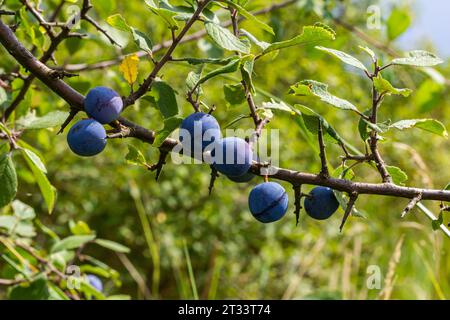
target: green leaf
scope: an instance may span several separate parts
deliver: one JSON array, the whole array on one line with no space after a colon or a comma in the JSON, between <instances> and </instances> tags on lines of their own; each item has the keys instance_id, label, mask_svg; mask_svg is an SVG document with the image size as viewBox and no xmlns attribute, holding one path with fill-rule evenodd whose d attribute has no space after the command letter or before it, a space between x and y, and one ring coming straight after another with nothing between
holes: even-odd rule
<instances>
[{"instance_id":1,"label":"green leaf","mask_svg":"<svg viewBox=\"0 0 450 320\"><path fill-rule=\"evenodd\" d=\"M94 287L89 283L86 281L82 281L80 284L81 288L80 289L85 295L89 297L93 297L98 300L105 300L106 297Z\"/></svg>"},{"instance_id":2,"label":"green leaf","mask_svg":"<svg viewBox=\"0 0 450 320\"><path fill-rule=\"evenodd\" d=\"M405 58L398 58L394 59L391 63L395 65L405 65L421 67L429 67L437 65L443 63L443 60L442 60L432 53L426 51L420 50L417 50L408 52L407 53Z\"/></svg>"},{"instance_id":3,"label":"green leaf","mask_svg":"<svg viewBox=\"0 0 450 320\"><path fill-rule=\"evenodd\" d=\"M266 109L270 109L279 110L291 113L292 114L296 114L294 110L289 106L285 103L283 101L277 102L274 100L272 98L270 102L264 102L262 103L262 107Z\"/></svg>"},{"instance_id":4,"label":"green leaf","mask_svg":"<svg viewBox=\"0 0 450 320\"><path fill-rule=\"evenodd\" d=\"M294 111L300 114L308 131L314 135L318 134L319 121L320 123L321 121L324 138L330 141L338 143L344 144L343 140L333 127L320 115L315 112L311 109L305 106L296 104L295 107L299 109Z\"/></svg>"},{"instance_id":5,"label":"green leaf","mask_svg":"<svg viewBox=\"0 0 450 320\"><path fill-rule=\"evenodd\" d=\"M229 105L234 106L238 105L242 103L246 100L245 91L242 85L243 84L225 84L223 88L225 99L229 104Z\"/></svg>"},{"instance_id":6,"label":"green leaf","mask_svg":"<svg viewBox=\"0 0 450 320\"><path fill-rule=\"evenodd\" d=\"M22 129L43 129L55 127L62 125L69 115L69 112L57 111L53 111L41 117L36 117L35 112L32 112L21 118L16 121L17 126Z\"/></svg>"},{"instance_id":7,"label":"green leaf","mask_svg":"<svg viewBox=\"0 0 450 320\"><path fill-rule=\"evenodd\" d=\"M371 49L365 46L358 46L361 50L365 51L371 58L374 63L375 61L376 63L377 59L375 52Z\"/></svg>"},{"instance_id":8,"label":"green leaf","mask_svg":"<svg viewBox=\"0 0 450 320\"><path fill-rule=\"evenodd\" d=\"M47 177L45 173L46 172L42 170L42 166L38 165L36 157L32 156L33 152L32 154L29 149L28 152L22 152L22 154L33 174L36 180L41 191L43 197L48 209L49 214L53 211L56 199L56 189L52 186ZM27 150L26 148L22 150Z\"/></svg>"},{"instance_id":9,"label":"green leaf","mask_svg":"<svg viewBox=\"0 0 450 320\"><path fill-rule=\"evenodd\" d=\"M150 54L151 54L153 46L153 44L150 38L144 33L132 27L131 28L131 33L135 43L138 47L140 49Z\"/></svg>"},{"instance_id":10,"label":"green leaf","mask_svg":"<svg viewBox=\"0 0 450 320\"><path fill-rule=\"evenodd\" d=\"M22 150L20 151L24 153L24 156L31 160L36 167L41 171L46 174L47 172L47 170L44 164L39 156L37 155L31 150L23 148Z\"/></svg>"},{"instance_id":11,"label":"green leaf","mask_svg":"<svg viewBox=\"0 0 450 320\"><path fill-rule=\"evenodd\" d=\"M317 24L313 26L307 26L303 27L303 33L289 40L280 42L276 42L269 45L261 54L266 54L273 51L282 49L293 46L300 45L310 45L329 40L335 40L335 34L333 30L329 27L325 25L321 24Z\"/></svg>"},{"instance_id":12,"label":"green leaf","mask_svg":"<svg viewBox=\"0 0 450 320\"><path fill-rule=\"evenodd\" d=\"M368 71L364 64L360 61L354 57L344 52L337 50L320 46L316 46L315 48L333 55L342 61L347 64L355 67L367 72Z\"/></svg>"},{"instance_id":13,"label":"green leaf","mask_svg":"<svg viewBox=\"0 0 450 320\"><path fill-rule=\"evenodd\" d=\"M41 278L36 280L29 284L18 285L12 288L9 293L8 298L11 300L49 300L50 294L46 279Z\"/></svg>"},{"instance_id":14,"label":"green leaf","mask_svg":"<svg viewBox=\"0 0 450 320\"><path fill-rule=\"evenodd\" d=\"M72 234L77 235L90 235L93 233L88 224L85 222L81 220L75 222L72 220L70 220L69 223L69 227Z\"/></svg>"},{"instance_id":15,"label":"green leaf","mask_svg":"<svg viewBox=\"0 0 450 320\"><path fill-rule=\"evenodd\" d=\"M130 144L128 144L128 152L125 159L127 160L127 163L140 166L141 165L146 165L146 161L145 157L139 149L134 146Z\"/></svg>"},{"instance_id":16,"label":"green leaf","mask_svg":"<svg viewBox=\"0 0 450 320\"><path fill-rule=\"evenodd\" d=\"M125 32L129 32L131 33L132 31L130 27L127 23L125 19L123 18L121 14L115 14L106 18L106 22L111 26L116 29Z\"/></svg>"},{"instance_id":17,"label":"green leaf","mask_svg":"<svg viewBox=\"0 0 450 320\"><path fill-rule=\"evenodd\" d=\"M402 120L394 123L389 126L396 129L401 130L412 128L418 128L438 135L444 137L448 137L448 133L444 125L440 121L433 119L411 119L407 120Z\"/></svg>"},{"instance_id":18,"label":"green leaf","mask_svg":"<svg viewBox=\"0 0 450 320\"><path fill-rule=\"evenodd\" d=\"M405 183L408 179L408 175L399 168L394 166L386 166L386 168L389 174L392 178L394 184L400 185L404 185L404 181Z\"/></svg>"},{"instance_id":19,"label":"green leaf","mask_svg":"<svg viewBox=\"0 0 450 320\"><path fill-rule=\"evenodd\" d=\"M74 235L63 239L57 242L53 245L51 249L51 253L54 253L65 250L69 250L76 249L85 244L95 239L97 237L94 235Z\"/></svg>"},{"instance_id":20,"label":"green leaf","mask_svg":"<svg viewBox=\"0 0 450 320\"><path fill-rule=\"evenodd\" d=\"M125 32L130 33L134 41L138 48L150 54L152 50L153 45L151 39L144 33L128 25L126 21L121 14L115 14L109 17L105 20L109 25L118 30Z\"/></svg>"},{"instance_id":21,"label":"green leaf","mask_svg":"<svg viewBox=\"0 0 450 320\"><path fill-rule=\"evenodd\" d=\"M21 220L31 220L35 218L36 214L35 215L35 210L30 206L18 200L14 200L12 203L12 207L14 212L14 215Z\"/></svg>"},{"instance_id":22,"label":"green leaf","mask_svg":"<svg viewBox=\"0 0 450 320\"><path fill-rule=\"evenodd\" d=\"M244 17L248 20L254 25L268 32L273 35L275 35L275 34L272 28L263 22L261 21L252 14L238 4L232 1L228 0L224 0L225 3L234 8Z\"/></svg>"},{"instance_id":23,"label":"green leaf","mask_svg":"<svg viewBox=\"0 0 450 320\"><path fill-rule=\"evenodd\" d=\"M12 155L7 153L0 156L0 208L10 203L14 198L17 192L18 185L16 171L11 156Z\"/></svg>"},{"instance_id":24,"label":"green leaf","mask_svg":"<svg viewBox=\"0 0 450 320\"><path fill-rule=\"evenodd\" d=\"M227 29L223 27L218 24L206 21L205 26L207 33L216 44L222 48L228 50L233 51L237 51L246 54L250 53L250 45L246 42L243 41L238 38Z\"/></svg>"},{"instance_id":25,"label":"green leaf","mask_svg":"<svg viewBox=\"0 0 450 320\"><path fill-rule=\"evenodd\" d=\"M242 79L246 82L250 89L250 91L253 95L256 92L252 79L254 63L254 58L256 58L252 55L248 55L243 57L242 56L240 68L241 69Z\"/></svg>"},{"instance_id":26,"label":"green leaf","mask_svg":"<svg viewBox=\"0 0 450 320\"><path fill-rule=\"evenodd\" d=\"M198 86L199 85L205 82L214 77L222 74L231 73L237 71L240 64L240 60L238 59L234 59L228 64L220 68L214 70L208 73L199 79L196 85Z\"/></svg>"},{"instance_id":27,"label":"green leaf","mask_svg":"<svg viewBox=\"0 0 450 320\"><path fill-rule=\"evenodd\" d=\"M97 239L93 242L103 247L111 250L116 252L123 253L129 253L130 251L131 250L127 247L123 245L116 242L104 239Z\"/></svg>"},{"instance_id":28,"label":"green leaf","mask_svg":"<svg viewBox=\"0 0 450 320\"><path fill-rule=\"evenodd\" d=\"M154 145L156 147L160 147L164 141L173 131L179 127L183 119L180 117L172 117L164 120L164 125L163 129L159 130L156 134Z\"/></svg>"},{"instance_id":29,"label":"green leaf","mask_svg":"<svg viewBox=\"0 0 450 320\"><path fill-rule=\"evenodd\" d=\"M192 91L201 78L202 76L203 66L201 66L197 68L197 70L189 72L189 73L186 79L186 86L188 90L188 91ZM203 93L201 88L199 85L193 93L197 95L201 95Z\"/></svg>"},{"instance_id":30,"label":"green leaf","mask_svg":"<svg viewBox=\"0 0 450 320\"><path fill-rule=\"evenodd\" d=\"M351 110L359 112L357 108L353 104L346 100L337 97L333 95L328 92L328 85L312 80L304 80L292 86L291 87L290 93L299 96L314 96L320 98L320 100L329 104L337 108L345 110Z\"/></svg>"},{"instance_id":31,"label":"green leaf","mask_svg":"<svg viewBox=\"0 0 450 320\"><path fill-rule=\"evenodd\" d=\"M443 190L448 190L446 191L450 190L450 184L449 182Z\"/></svg>"},{"instance_id":32,"label":"green leaf","mask_svg":"<svg viewBox=\"0 0 450 320\"><path fill-rule=\"evenodd\" d=\"M158 108L162 115L166 119L172 117L178 114L178 106L174 89L168 84L164 81L155 81L149 94L155 98L157 108Z\"/></svg>"},{"instance_id":33,"label":"green leaf","mask_svg":"<svg viewBox=\"0 0 450 320\"><path fill-rule=\"evenodd\" d=\"M401 95L405 97L407 97L411 94L412 90L407 88L400 89L393 87L391 83L387 80L382 77L380 73L378 76L373 79L374 85L377 91L381 94L385 94L390 95L392 94L397 95Z\"/></svg>"},{"instance_id":34,"label":"green leaf","mask_svg":"<svg viewBox=\"0 0 450 320\"><path fill-rule=\"evenodd\" d=\"M242 28L241 27L240 32L250 40L250 42L256 45L263 50L267 49L270 45L270 43L258 40L255 36L246 30Z\"/></svg>"},{"instance_id":35,"label":"green leaf","mask_svg":"<svg viewBox=\"0 0 450 320\"><path fill-rule=\"evenodd\" d=\"M411 15L408 8L394 8L391 13L387 21L387 31L389 40L394 40L402 34L407 30L411 23Z\"/></svg>"}]
</instances>

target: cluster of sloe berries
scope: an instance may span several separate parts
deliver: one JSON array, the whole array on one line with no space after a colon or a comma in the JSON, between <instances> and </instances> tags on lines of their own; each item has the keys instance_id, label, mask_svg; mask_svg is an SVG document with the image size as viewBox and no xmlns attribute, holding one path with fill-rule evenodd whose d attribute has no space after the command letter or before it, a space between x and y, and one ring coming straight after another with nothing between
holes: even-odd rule
<instances>
[{"instance_id":1,"label":"cluster of sloe berries","mask_svg":"<svg viewBox=\"0 0 450 320\"><path fill-rule=\"evenodd\" d=\"M190 139L186 139L186 135L180 133L179 139L188 155L198 158L198 154L193 150L200 150L201 158L212 144L211 154L212 158L211 163L214 169L225 175L231 180L238 183L248 182L256 176L249 171L252 161L257 161L258 157L253 152L249 144L243 139L236 137L230 137L222 138L219 124L212 115L201 112L196 112L184 119L180 128L187 132ZM251 213L259 222L268 223L278 221L284 216L288 208L288 197L286 191L280 184L273 182L265 182L258 185L251 190L248 201ZM310 217L320 220L327 219L338 209L339 205L333 192L330 188L322 187L315 187L304 201L306 211Z\"/></svg>"},{"instance_id":2,"label":"cluster of sloe berries","mask_svg":"<svg viewBox=\"0 0 450 320\"><path fill-rule=\"evenodd\" d=\"M71 127L68 134L67 139L70 149L75 153L81 156L93 156L103 151L106 146L107 140L107 135L103 125L110 123L118 118L123 108L123 103L122 99L117 92L109 88L100 86L90 90L87 95L84 102L84 107L86 112L90 118L81 120Z\"/></svg>"},{"instance_id":3,"label":"cluster of sloe berries","mask_svg":"<svg viewBox=\"0 0 450 320\"><path fill-rule=\"evenodd\" d=\"M253 161L258 161L258 158L247 141L237 137L222 137L219 123L212 115L201 112L195 112L183 120L180 127L180 135L179 139L183 148L183 153L197 159L204 160L204 154L209 152L211 163L214 169L223 174L233 181L239 183L249 182L256 176L249 171ZM112 89L100 86L90 90L85 99L84 104L85 110L90 118L79 121L70 129L67 138L70 149L75 153L81 156L93 156L103 151L107 142L107 136L103 124L110 123L118 118L123 108L123 103L119 94ZM280 184L273 182L265 182L258 185L251 190L248 201L251 213L259 222L268 223L278 221L285 215L288 207L288 197L286 191ZM323 220L328 218L338 209L339 205L332 190L325 187L315 187L305 199L304 203L305 209L309 216L315 219Z\"/></svg>"}]
</instances>

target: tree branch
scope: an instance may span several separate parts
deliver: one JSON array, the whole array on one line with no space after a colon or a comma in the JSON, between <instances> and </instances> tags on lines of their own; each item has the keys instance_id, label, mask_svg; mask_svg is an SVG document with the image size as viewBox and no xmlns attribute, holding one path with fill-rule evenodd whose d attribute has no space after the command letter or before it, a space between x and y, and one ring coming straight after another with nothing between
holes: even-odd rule
<instances>
[{"instance_id":1,"label":"tree branch","mask_svg":"<svg viewBox=\"0 0 450 320\"><path fill-rule=\"evenodd\" d=\"M385 183L377 184L373 183L355 182L343 179L331 178L325 179L319 175L274 167L272 168L275 173L271 178L288 182L294 185L304 184L325 186L335 190L349 193L356 192L360 195L367 194L399 197L411 199L422 193L422 200L450 201L450 191L414 188L399 186L389 183ZM11 29L0 20L0 42L8 51L23 67L27 69L40 80L50 89L68 103L74 110L83 110L83 105L84 97L79 93L60 79L56 79L51 76L54 71L38 60L18 41ZM124 126L130 128L129 137L136 138L146 143L153 144L155 137L155 132L144 128L122 117L118 118L119 123ZM169 152L180 143L176 140L168 138L163 143L160 148ZM258 163L254 163L250 170L253 174L261 175L260 171L262 164Z\"/></svg>"}]
</instances>

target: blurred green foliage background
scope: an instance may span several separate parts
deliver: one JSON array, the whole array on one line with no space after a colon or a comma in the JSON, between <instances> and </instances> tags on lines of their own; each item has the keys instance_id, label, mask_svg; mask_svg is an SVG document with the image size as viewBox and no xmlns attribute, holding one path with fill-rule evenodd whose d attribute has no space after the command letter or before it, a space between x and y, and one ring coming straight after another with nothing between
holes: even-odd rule
<instances>
[{"instance_id":1,"label":"blurred green foliage background","mask_svg":"<svg viewBox=\"0 0 450 320\"><path fill-rule=\"evenodd\" d=\"M87 246L86 251L120 272L121 287L105 278L106 292L127 294L134 298L195 298L195 290L200 298L221 299L320 299L449 299L450 293L449 274L450 270L449 241L440 231L433 231L429 220L416 208L404 220L399 217L408 200L364 195L358 199L357 207L364 212L366 219L351 217L341 234L338 228L343 212L341 208L331 219L321 222L310 219L302 211L299 226L295 226L292 186L282 183L290 195L290 211L282 221L267 225L259 223L251 216L247 204L248 193L260 178L248 184L236 184L222 177L217 180L212 196L207 196L210 173L208 165L174 165L169 161L157 183L152 172L126 163L127 143L139 147L152 162L158 159L157 149L136 141L115 139L109 142L106 151L97 157L84 159L70 153L64 135L56 135L56 130L29 130L22 138L45 156L49 179L59 192L54 214L49 215L36 184L20 157L14 157L19 177L19 199L35 208L40 221L61 236L69 235L68 221L84 221L102 238L113 240L132 248L125 258L100 247ZM329 84L329 91L352 102L363 111L371 104L370 84L362 73L311 47L283 49L276 58L266 57L256 62L254 80L256 86L292 104L302 103L324 116L342 136L360 150L364 148L357 131L358 117L316 101L287 95L290 85L304 79L312 79ZM395 39L386 27L393 6L382 7L380 30L368 30L366 8L376 1L320 1L306 0L262 16L275 30L275 37L263 32L245 20L241 26L267 42L286 40L300 33L303 26L323 21L337 31L337 39L327 46L350 53L369 63L368 57L357 46L371 46L385 63L389 61L387 53L371 45L333 20L332 15L358 28L375 40L395 49ZM401 168L409 175L408 186L443 188L450 180L448 149L450 144L447 139L412 128L406 131L389 131L380 147L387 163ZM409 98L387 97L380 113L381 120L393 119L436 118L447 126L450 122L448 81L440 83L419 69L396 67L385 72L385 77L398 87L407 87L415 90ZM88 39L66 41L55 54L59 65L83 63L91 64L133 52L137 49L125 34L110 29L111 34L124 46L120 51L89 26L82 22L82 31L89 31ZM280 129L280 166L306 172L319 172L320 162L317 153L308 143L291 115L277 112L267 128ZM147 33L155 44L170 39L170 30L139 1L117 1L95 0L93 14L98 21L120 12L129 24ZM129 94L129 88L117 65L106 69L79 72L79 76L66 81L84 95L91 87L102 85L111 87L123 95ZM216 107L215 115L222 127L238 115L247 112L247 105L228 106L224 98L223 85L237 83L227 77L209 81L203 88L205 102ZM40 116L54 110L68 111L68 106L40 83L36 82L20 107L15 118L26 113L30 106ZM184 99L186 75L194 68L186 63L173 62L164 68L160 76L177 90L181 116L188 116L192 108ZM143 100L125 111L124 116L147 128L156 130L162 128L162 119L158 110ZM220 57L228 55L206 38L178 46L173 57ZM372 265L378 266L382 276L382 290L367 288L368 268ZM378 173L366 165L355 168L358 181L379 182ZM340 164L341 148L328 144L328 157L334 168ZM145 78L153 66L149 60L142 58L139 64L139 80ZM1 48L0 69L9 70L15 61ZM272 1L256 0L246 5L249 11L269 6ZM446 79L450 78L449 60L437 68ZM45 0L41 5L45 12L51 12L58 2ZM254 127L250 119L244 119L234 126L246 129ZM414 18L409 8L399 3L395 8ZM36 240L43 249L48 241L38 233ZM439 203L427 202L427 206L437 214ZM258 93L255 100L259 104L270 99ZM30 43L25 34L17 33L25 43ZM5 288L0 287L0 298L6 294ZM224 10L221 19L229 19ZM193 31L203 27L198 23Z\"/></svg>"}]
</instances>

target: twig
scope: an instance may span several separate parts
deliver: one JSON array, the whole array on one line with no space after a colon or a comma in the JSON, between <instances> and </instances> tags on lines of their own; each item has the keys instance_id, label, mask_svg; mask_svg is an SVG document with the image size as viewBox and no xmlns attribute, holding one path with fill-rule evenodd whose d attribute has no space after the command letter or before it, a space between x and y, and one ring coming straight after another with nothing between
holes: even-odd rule
<instances>
[{"instance_id":1,"label":"twig","mask_svg":"<svg viewBox=\"0 0 450 320\"><path fill-rule=\"evenodd\" d=\"M160 153L158 161L156 164L150 166L148 169L152 171L156 171L156 175L155 178L156 182L158 180L163 168L163 167L166 163L166 159L168 155L169 152L164 150L160 149Z\"/></svg>"},{"instance_id":2,"label":"twig","mask_svg":"<svg viewBox=\"0 0 450 320\"><path fill-rule=\"evenodd\" d=\"M301 208L302 210L301 201L302 196L301 187L303 186L299 185L293 185L295 200L294 204L295 206L294 215L295 213L296 219L296 226L298 226L300 214Z\"/></svg>"},{"instance_id":3,"label":"twig","mask_svg":"<svg viewBox=\"0 0 450 320\"><path fill-rule=\"evenodd\" d=\"M353 209L353 208L358 196L358 194L357 192L353 192L349 194L349 199L341 224L339 228L340 232L342 232L342 230L349 216Z\"/></svg>"},{"instance_id":4,"label":"twig","mask_svg":"<svg viewBox=\"0 0 450 320\"><path fill-rule=\"evenodd\" d=\"M417 196L412 199L411 200L401 214L401 218L404 218L406 215L408 213L414 208L421 199L422 197L422 193L419 193Z\"/></svg>"},{"instance_id":5,"label":"twig","mask_svg":"<svg viewBox=\"0 0 450 320\"><path fill-rule=\"evenodd\" d=\"M216 169L211 165L210 167L211 169L211 173L210 182L208 188L208 194L211 195L214 187L215 181L219 176L219 175Z\"/></svg>"},{"instance_id":6,"label":"twig","mask_svg":"<svg viewBox=\"0 0 450 320\"><path fill-rule=\"evenodd\" d=\"M326 180L329 176L329 172L328 168L327 161L325 146L323 139L323 134L322 123L319 119L318 126L318 139L320 152L321 166L321 170L319 174L321 176Z\"/></svg>"},{"instance_id":7,"label":"twig","mask_svg":"<svg viewBox=\"0 0 450 320\"><path fill-rule=\"evenodd\" d=\"M80 18L84 20L93 26L101 33L110 41L112 45L117 45L115 46L121 47L119 43L118 43L109 35L107 31L103 28L92 18L87 14L89 10L93 7L90 1L91 0L83 0L83 5L80 14Z\"/></svg>"}]
</instances>

